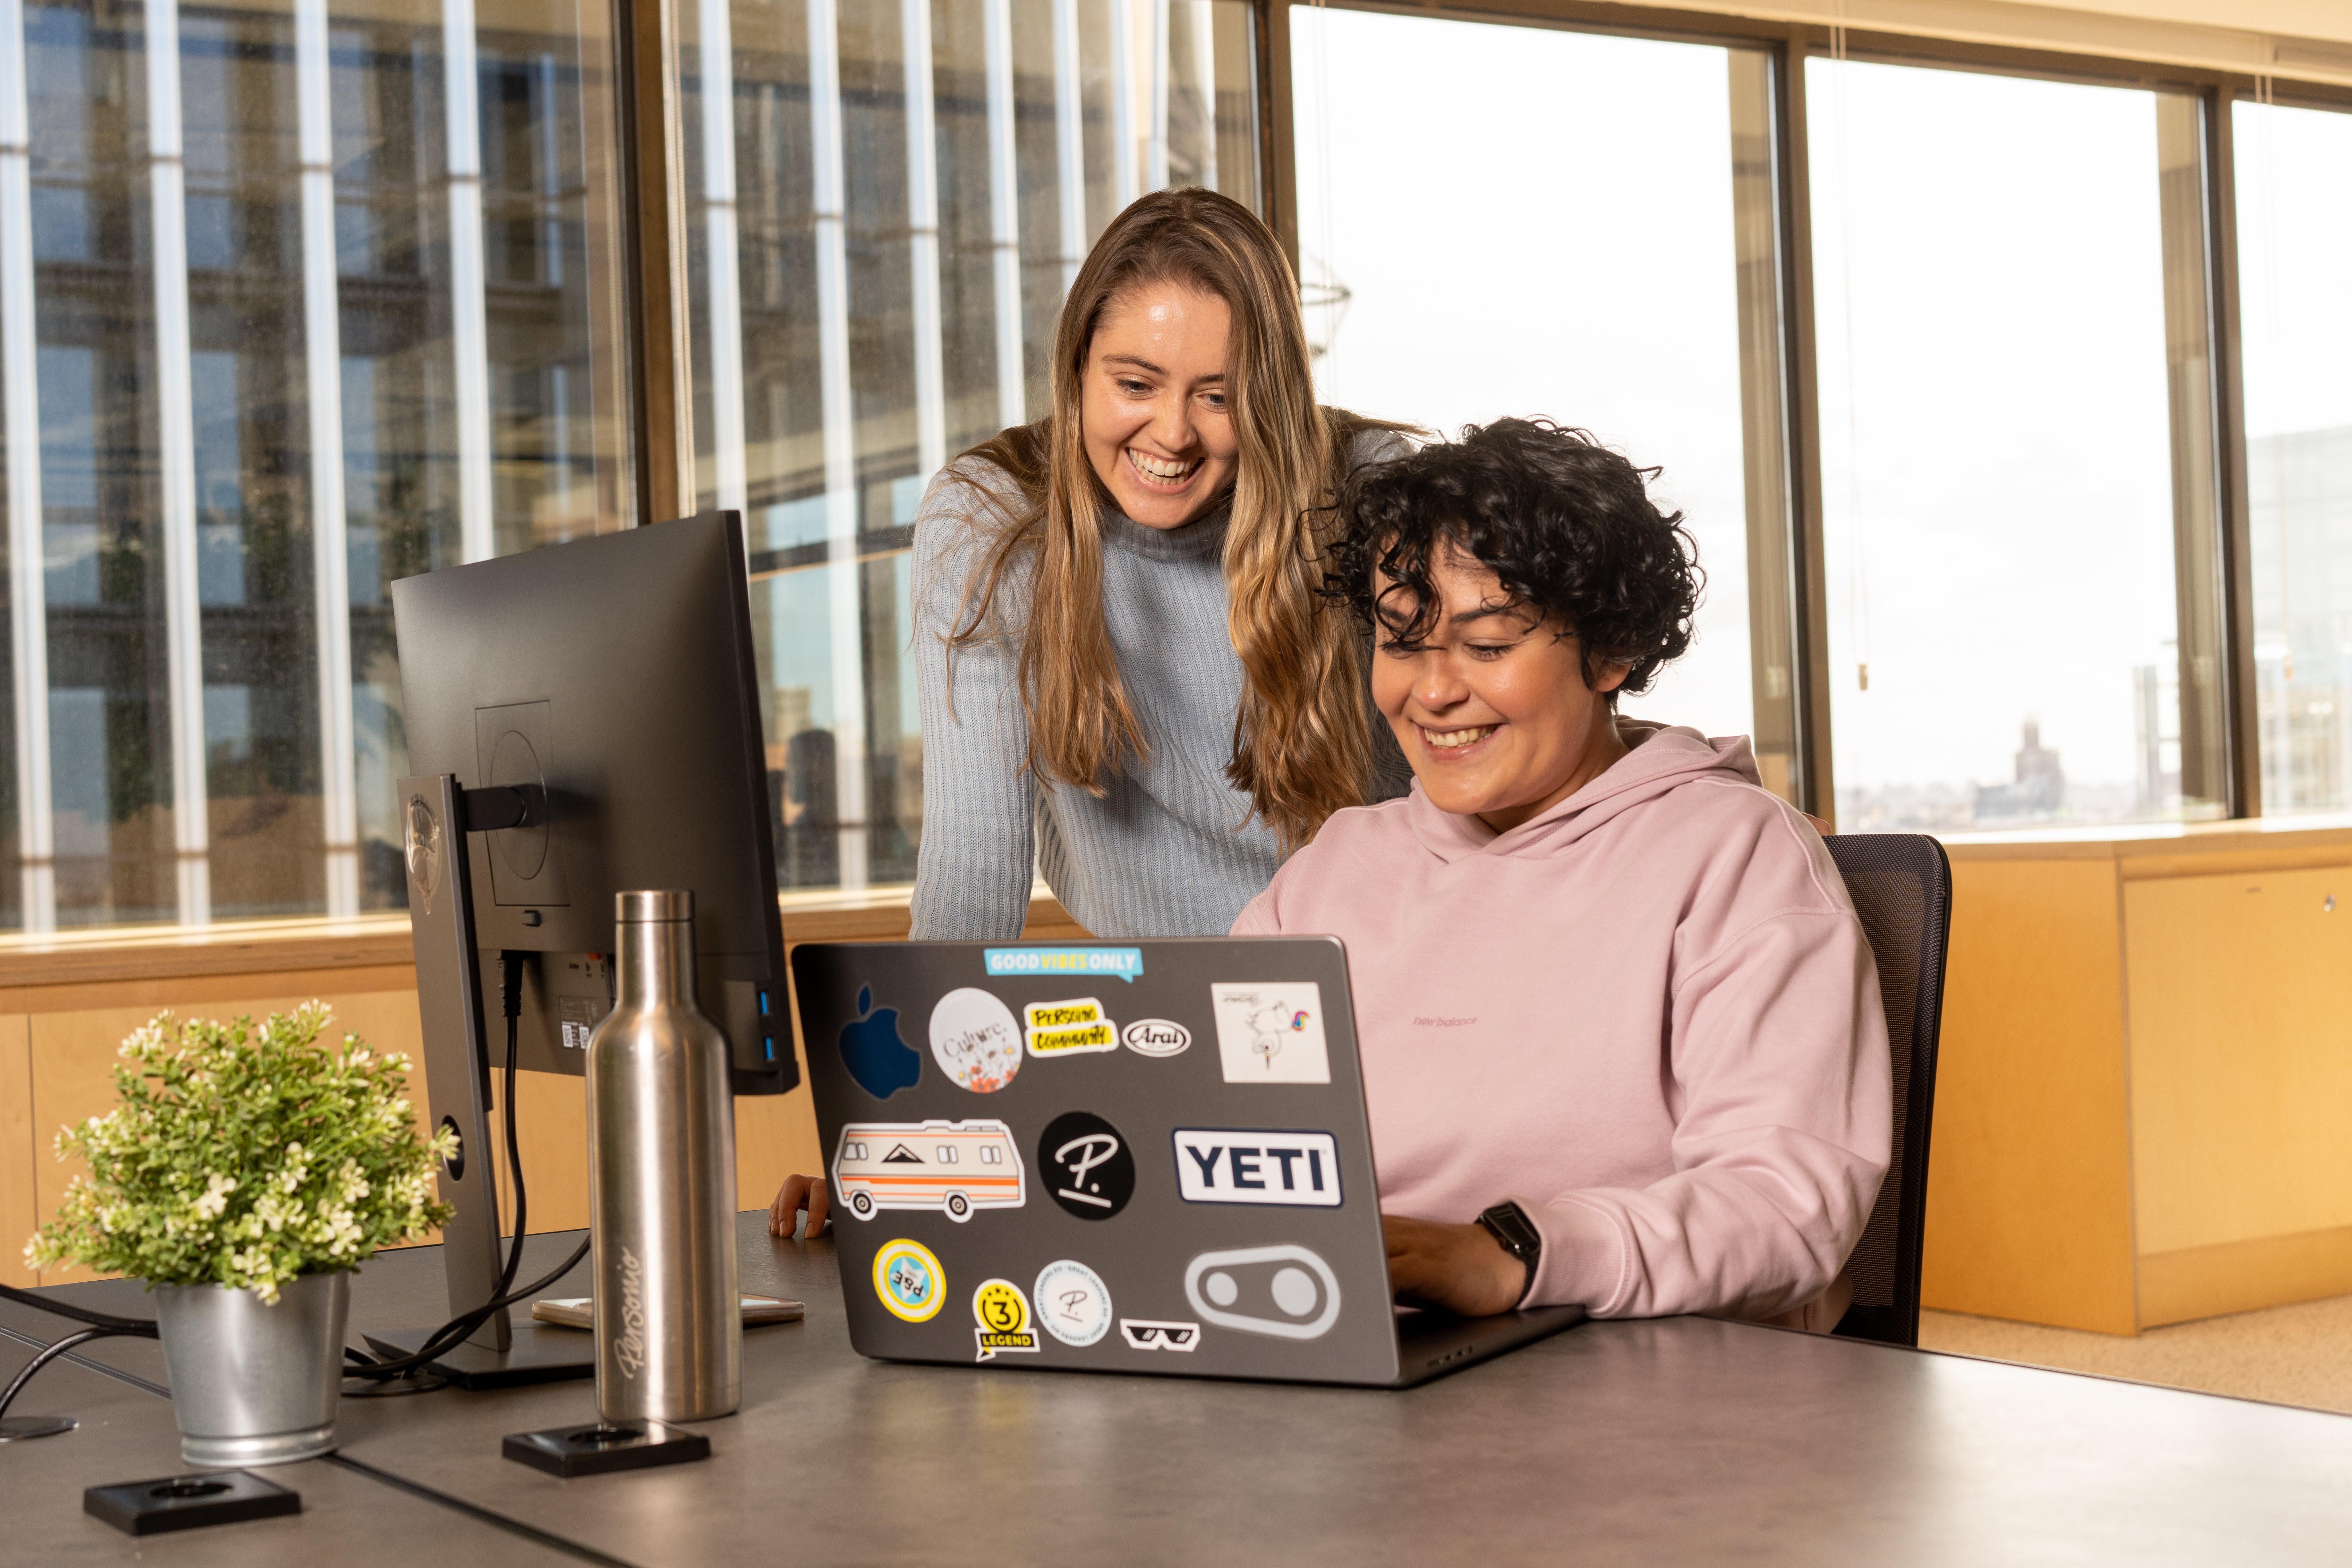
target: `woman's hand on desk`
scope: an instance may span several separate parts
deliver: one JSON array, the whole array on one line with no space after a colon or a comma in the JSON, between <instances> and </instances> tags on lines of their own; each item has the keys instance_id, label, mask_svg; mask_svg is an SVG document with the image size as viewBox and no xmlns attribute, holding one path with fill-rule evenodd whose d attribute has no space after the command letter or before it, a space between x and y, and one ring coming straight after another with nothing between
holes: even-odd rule
<instances>
[{"instance_id":1,"label":"woman's hand on desk","mask_svg":"<svg viewBox=\"0 0 2352 1568\"><path fill-rule=\"evenodd\" d=\"M799 1214L803 1208L807 1212L806 1237L814 1237L822 1232L829 1218L829 1198L825 1178L796 1174L787 1176L771 1207L769 1228L771 1236L792 1238L799 1226Z\"/></svg>"},{"instance_id":2,"label":"woman's hand on desk","mask_svg":"<svg viewBox=\"0 0 2352 1568\"><path fill-rule=\"evenodd\" d=\"M1485 1316L1516 1308L1528 1284L1526 1265L1503 1248L1493 1234L1478 1224L1446 1224L1383 1214L1382 1220L1391 1289L1401 1300L1442 1307L1465 1316Z\"/></svg>"}]
</instances>

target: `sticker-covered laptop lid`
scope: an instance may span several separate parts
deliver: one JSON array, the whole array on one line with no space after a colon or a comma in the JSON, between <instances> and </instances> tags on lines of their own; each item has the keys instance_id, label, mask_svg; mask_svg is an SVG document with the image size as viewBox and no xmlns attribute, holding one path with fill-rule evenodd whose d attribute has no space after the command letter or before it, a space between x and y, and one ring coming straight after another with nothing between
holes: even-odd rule
<instances>
[{"instance_id":1,"label":"sticker-covered laptop lid","mask_svg":"<svg viewBox=\"0 0 2352 1568\"><path fill-rule=\"evenodd\" d=\"M864 1355L901 1360L1366 1384L1395 1380L1397 1352L1344 952L1335 938L1093 942L801 944L792 955L795 989L834 1204L835 1233L853 1343Z\"/></svg>"}]
</instances>

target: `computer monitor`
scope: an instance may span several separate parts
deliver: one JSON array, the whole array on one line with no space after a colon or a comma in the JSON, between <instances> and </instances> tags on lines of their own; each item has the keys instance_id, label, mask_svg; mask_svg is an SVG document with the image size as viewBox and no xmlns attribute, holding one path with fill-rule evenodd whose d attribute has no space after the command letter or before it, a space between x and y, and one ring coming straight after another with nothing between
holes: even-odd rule
<instances>
[{"instance_id":1,"label":"computer monitor","mask_svg":"<svg viewBox=\"0 0 2352 1568\"><path fill-rule=\"evenodd\" d=\"M392 584L411 776L400 781L431 1123L457 1129L461 1152L441 1171L440 1194L458 1213L444 1232L453 1316L487 1301L499 1279L499 1225L489 1121L495 1066L504 1061L501 953L523 954L518 1064L528 1070L583 1073L588 1035L613 1005L614 894L636 888L692 889L700 1006L728 1035L736 1093L784 1093L800 1081L793 1049L744 545L739 514L719 511L435 572ZM512 1345L502 1312L464 1346L505 1353Z\"/></svg>"}]
</instances>

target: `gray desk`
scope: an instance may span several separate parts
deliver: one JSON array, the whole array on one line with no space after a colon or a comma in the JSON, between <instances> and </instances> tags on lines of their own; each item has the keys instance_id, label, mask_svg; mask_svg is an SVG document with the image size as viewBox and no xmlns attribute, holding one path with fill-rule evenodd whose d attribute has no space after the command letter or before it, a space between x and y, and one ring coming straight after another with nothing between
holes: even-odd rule
<instances>
[{"instance_id":1,"label":"gray desk","mask_svg":"<svg viewBox=\"0 0 2352 1568\"><path fill-rule=\"evenodd\" d=\"M593 1404L586 1384L344 1404L344 1456L450 1501L635 1564L834 1563L1940 1563L2340 1562L2352 1555L2352 1419L1698 1319L1589 1325L1415 1391L1391 1393L874 1364L849 1351L829 1244L774 1243L755 1213L742 1217L745 1289L800 1297L811 1319L748 1333L744 1411L707 1427L717 1453L707 1464L563 1482L498 1458L502 1434L588 1419ZM83 1415L82 1433L0 1449L0 1511L26 1562L130 1562L137 1543L79 1515L81 1486L173 1470L169 1406L147 1392L84 1369L65 1369L26 1408ZM287 1469L310 1514L144 1543L152 1561L333 1562L535 1563L533 1542L359 1472L317 1462ZM425 1250L379 1258L355 1297L355 1328L419 1323L442 1301L437 1254ZM136 1288L114 1284L74 1290L128 1310ZM131 1344L107 1353L128 1371L154 1347ZM10 1310L0 1324L25 1331L38 1316ZM552 1262L566 1238L533 1243Z\"/></svg>"}]
</instances>

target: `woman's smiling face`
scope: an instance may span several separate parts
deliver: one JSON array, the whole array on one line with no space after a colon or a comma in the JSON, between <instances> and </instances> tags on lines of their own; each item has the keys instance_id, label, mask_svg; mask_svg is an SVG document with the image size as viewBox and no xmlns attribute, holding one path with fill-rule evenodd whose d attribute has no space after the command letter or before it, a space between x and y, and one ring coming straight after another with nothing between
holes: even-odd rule
<instances>
[{"instance_id":1,"label":"woman's smiling face","mask_svg":"<svg viewBox=\"0 0 2352 1568\"><path fill-rule=\"evenodd\" d=\"M1134 522L1158 529L1173 529L1193 521L1218 505L1232 484L1238 464L1238 441L1226 405L1232 312L1223 299L1185 284L1163 281L1138 285L1111 299L1097 321L1082 374L1082 435L1092 467L1120 510Z\"/></svg>"},{"instance_id":2,"label":"woman's smiling face","mask_svg":"<svg viewBox=\"0 0 2352 1568\"><path fill-rule=\"evenodd\" d=\"M1373 673L1374 697L1433 805L1454 815L1477 816L1497 834L1510 830L1566 798L1625 754L1603 694L1622 683L1626 665L1603 665L1597 689L1585 684L1579 639L1511 598L1494 572L1454 546L1433 550L1428 574L1441 602L1420 639L1402 637L1417 606L1407 588L1383 594ZM1394 583L1383 574L1379 585L1387 591Z\"/></svg>"}]
</instances>

